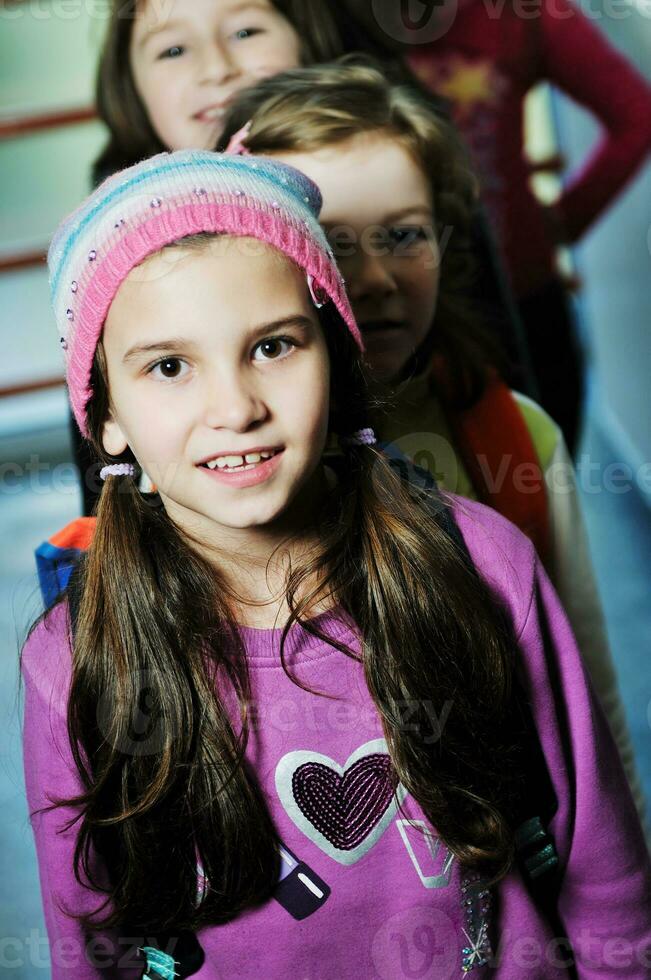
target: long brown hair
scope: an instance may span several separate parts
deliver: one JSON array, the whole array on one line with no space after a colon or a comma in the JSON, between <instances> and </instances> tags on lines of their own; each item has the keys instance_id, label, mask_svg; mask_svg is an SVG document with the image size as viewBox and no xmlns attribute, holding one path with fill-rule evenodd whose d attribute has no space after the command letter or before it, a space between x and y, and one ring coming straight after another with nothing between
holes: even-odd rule
<instances>
[{"instance_id":1,"label":"long brown hair","mask_svg":"<svg viewBox=\"0 0 651 980\"><path fill-rule=\"evenodd\" d=\"M142 159L167 149L153 129L145 107L137 91L131 69L130 52L131 37L139 3L144 0L112 0L112 8L99 62L96 84L96 102L98 114L109 130L109 140L94 163L93 180L95 184L105 177ZM330 60L339 56L345 50L338 18L345 24L354 22L343 10L339 16L331 10L331 5L320 0L271 0L272 4L294 28L301 42L301 62L305 64Z\"/></svg>"},{"instance_id":2,"label":"long brown hair","mask_svg":"<svg viewBox=\"0 0 651 980\"><path fill-rule=\"evenodd\" d=\"M412 84L391 79L378 61L361 55L347 55L332 63L291 70L265 80L243 91L229 108L218 149L224 149L232 135L248 121L252 123L244 144L251 153L310 152L346 141L360 133L376 133L394 139L404 147L430 182L437 236L442 243L437 307L430 335L425 344L426 356L439 354L445 365L446 386L438 393L451 408L464 408L476 401L482 393L492 368L499 366L500 358L496 345L468 298L474 284L475 264L471 251L471 228L477 205L477 180L455 129Z\"/></svg>"},{"instance_id":3,"label":"long brown hair","mask_svg":"<svg viewBox=\"0 0 651 980\"><path fill-rule=\"evenodd\" d=\"M204 559L155 498L140 493L134 479L109 477L101 493L94 540L65 597L73 620L73 669L68 708L68 737L85 791L75 799L52 803L76 808L79 825L74 874L93 884L106 903L84 923L88 928L127 923L134 929L172 931L225 921L271 896L278 877L278 841L261 791L245 760L251 695L246 659L230 610L228 590L218 571ZM512 823L521 789L513 692L516 641L488 589L440 521L424 491L415 488L372 446L349 448L337 485L330 489L318 521L319 553L289 569L286 588L290 612L282 639L295 621L362 664L368 688L380 715L396 777L420 804L445 844L465 864L498 878L510 867L513 851ZM332 431L348 432L366 421L366 387L359 352L329 303L320 312L332 364ZM321 634L308 612L326 594L357 623L361 654ZM89 419L92 445L103 462L101 431L110 406L106 372L99 347L94 363ZM422 736L432 710L440 717L448 710L444 737L433 743ZM142 738L134 734L133 719L147 698L149 725ZM110 879L98 881L93 870L92 851L103 858ZM197 857L210 886L197 900ZM235 722L225 706L233 695L240 706ZM405 701L416 710L408 726L402 724Z\"/></svg>"}]
</instances>

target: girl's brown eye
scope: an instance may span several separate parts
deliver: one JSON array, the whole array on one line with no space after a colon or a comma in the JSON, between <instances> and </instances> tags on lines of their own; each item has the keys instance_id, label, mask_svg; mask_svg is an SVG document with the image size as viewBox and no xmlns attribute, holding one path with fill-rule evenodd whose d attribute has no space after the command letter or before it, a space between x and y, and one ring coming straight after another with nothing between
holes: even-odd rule
<instances>
[{"instance_id":1,"label":"girl's brown eye","mask_svg":"<svg viewBox=\"0 0 651 980\"><path fill-rule=\"evenodd\" d=\"M159 363L160 365L161 371L165 377L173 377L177 376L180 363L177 359L169 359Z\"/></svg>"},{"instance_id":2,"label":"girl's brown eye","mask_svg":"<svg viewBox=\"0 0 651 980\"><path fill-rule=\"evenodd\" d=\"M255 348L253 354L253 361L281 359L289 355L296 346L296 342L288 337L274 337L261 341Z\"/></svg>"},{"instance_id":3,"label":"girl's brown eye","mask_svg":"<svg viewBox=\"0 0 651 980\"><path fill-rule=\"evenodd\" d=\"M263 343L259 348L266 358L276 358L280 352L280 342L276 340L270 340Z\"/></svg>"},{"instance_id":4,"label":"girl's brown eye","mask_svg":"<svg viewBox=\"0 0 651 980\"><path fill-rule=\"evenodd\" d=\"M183 368L187 368L187 364L179 358L172 357L161 360L157 362L149 369L149 373L155 378L159 380L175 380L183 376L182 372Z\"/></svg>"},{"instance_id":5,"label":"girl's brown eye","mask_svg":"<svg viewBox=\"0 0 651 980\"><path fill-rule=\"evenodd\" d=\"M419 242L426 240L428 236L428 229L424 226L401 226L388 229L387 236L389 245L398 249L405 251L410 246Z\"/></svg>"}]
</instances>

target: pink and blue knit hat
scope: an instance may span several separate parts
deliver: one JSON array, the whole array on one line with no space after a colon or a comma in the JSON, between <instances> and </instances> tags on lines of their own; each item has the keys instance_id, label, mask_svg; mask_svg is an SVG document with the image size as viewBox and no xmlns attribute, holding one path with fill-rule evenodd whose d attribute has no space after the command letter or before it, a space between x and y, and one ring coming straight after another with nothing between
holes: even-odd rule
<instances>
[{"instance_id":1,"label":"pink and blue knit hat","mask_svg":"<svg viewBox=\"0 0 651 980\"><path fill-rule=\"evenodd\" d=\"M54 237L48 255L51 293L61 344L65 354L67 381L72 408L82 434L88 436L86 409L93 394L90 383L94 355L113 297L130 271L152 253L190 234L209 232L255 238L278 249L305 271L315 303L332 302L359 346L364 348L332 250L318 221L323 199L316 185L303 174L290 166L262 157L239 156L202 151L179 151L160 154L108 178L78 209L62 222Z\"/></svg>"}]
</instances>

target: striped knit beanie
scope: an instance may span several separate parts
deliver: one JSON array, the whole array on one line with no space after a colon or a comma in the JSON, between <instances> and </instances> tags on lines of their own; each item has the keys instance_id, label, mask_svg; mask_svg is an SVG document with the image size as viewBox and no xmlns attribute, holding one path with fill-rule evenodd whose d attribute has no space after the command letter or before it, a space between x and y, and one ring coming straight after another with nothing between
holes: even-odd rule
<instances>
[{"instance_id":1,"label":"striped knit beanie","mask_svg":"<svg viewBox=\"0 0 651 980\"><path fill-rule=\"evenodd\" d=\"M65 353L67 382L72 409L83 436L88 436L86 409L93 392L90 383L94 355L113 297L130 271L150 255L188 235L209 232L255 238L278 249L305 271L314 301L318 305L331 301L361 349L362 342L333 253L318 222L322 199L317 186L295 168L261 157L238 156L203 151L181 151L160 154L108 178L78 209L62 222L54 237L48 255L51 294L61 345Z\"/></svg>"}]
</instances>

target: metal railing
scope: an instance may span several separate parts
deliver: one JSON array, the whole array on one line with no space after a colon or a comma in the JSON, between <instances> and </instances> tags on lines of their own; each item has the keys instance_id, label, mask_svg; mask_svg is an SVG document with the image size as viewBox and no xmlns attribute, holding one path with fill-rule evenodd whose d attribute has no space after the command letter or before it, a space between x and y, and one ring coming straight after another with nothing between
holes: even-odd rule
<instances>
[{"instance_id":1,"label":"metal railing","mask_svg":"<svg viewBox=\"0 0 651 980\"><path fill-rule=\"evenodd\" d=\"M4 141L27 136L32 134L90 122L96 118L96 113L93 107L78 107L70 109L34 114L12 115L0 116L0 141ZM23 252L0 254L0 274L14 272L44 265L48 249L44 247ZM16 385L0 387L0 399L60 387L64 382L63 376L55 376L31 381Z\"/></svg>"}]
</instances>

